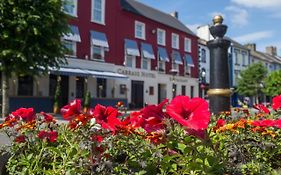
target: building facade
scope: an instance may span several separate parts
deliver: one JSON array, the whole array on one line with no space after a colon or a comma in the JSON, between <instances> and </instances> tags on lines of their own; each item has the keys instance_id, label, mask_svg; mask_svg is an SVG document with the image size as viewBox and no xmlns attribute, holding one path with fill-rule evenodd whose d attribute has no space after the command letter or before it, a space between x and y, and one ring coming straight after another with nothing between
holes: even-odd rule
<instances>
[{"instance_id":1,"label":"building facade","mask_svg":"<svg viewBox=\"0 0 281 175\"><path fill-rule=\"evenodd\" d=\"M199 96L204 98L206 95L209 88L210 78L210 52L208 47L207 46L207 41L202 39L199 39L198 42L199 60Z\"/></svg>"},{"instance_id":2,"label":"building facade","mask_svg":"<svg viewBox=\"0 0 281 175\"><path fill-rule=\"evenodd\" d=\"M98 103L106 105L115 105L117 101L122 101L131 108L140 108L149 103L155 104L166 98L170 99L177 95L188 95L192 97L198 96L198 38L184 25L178 19L178 14L174 12L173 16L147 6L134 0L85 0L81 1L75 0L67 0L64 6L64 11L72 17L69 21L71 32L64 36L62 41L68 50L66 57L67 57L68 65L62 65L59 71L51 68L49 75L45 75L37 78L33 77L14 77L10 82L13 87L10 91L11 98L11 110L24 105L33 106L38 110L51 111L55 87L59 81L61 84L61 99L63 105L76 98L83 98L85 91L90 91L92 99L92 106Z\"/></svg>"}]
</instances>

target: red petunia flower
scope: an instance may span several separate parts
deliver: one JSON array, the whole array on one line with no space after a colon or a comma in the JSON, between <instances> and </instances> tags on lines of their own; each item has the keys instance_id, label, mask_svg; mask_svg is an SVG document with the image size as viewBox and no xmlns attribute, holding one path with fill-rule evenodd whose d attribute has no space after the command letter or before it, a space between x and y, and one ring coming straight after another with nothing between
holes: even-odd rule
<instances>
[{"instance_id":1,"label":"red petunia flower","mask_svg":"<svg viewBox=\"0 0 281 175\"><path fill-rule=\"evenodd\" d=\"M103 137L99 135L93 135L92 137L92 141L98 141L96 142L101 143L103 141Z\"/></svg>"},{"instance_id":2,"label":"red petunia flower","mask_svg":"<svg viewBox=\"0 0 281 175\"><path fill-rule=\"evenodd\" d=\"M53 116L44 112L39 113L44 116L44 122L49 123L53 122L56 123L56 121Z\"/></svg>"},{"instance_id":3,"label":"red petunia flower","mask_svg":"<svg viewBox=\"0 0 281 175\"><path fill-rule=\"evenodd\" d=\"M219 119L218 121L217 119L216 127L221 127L225 125L226 123L227 122L223 119Z\"/></svg>"},{"instance_id":4,"label":"red petunia flower","mask_svg":"<svg viewBox=\"0 0 281 175\"><path fill-rule=\"evenodd\" d=\"M49 134L48 138L51 143L53 143L57 141L58 136L58 132L56 131L50 131Z\"/></svg>"},{"instance_id":5,"label":"red petunia flower","mask_svg":"<svg viewBox=\"0 0 281 175\"><path fill-rule=\"evenodd\" d=\"M25 136L23 135L21 135L15 138L15 140L16 143L23 143L27 140L25 140Z\"/></svg>"},{"instance_id":6,"label":"red petunia flower","mask_svg":"<svg viewBox=\"0 0 281 175\"><path fill-rule=\"evenodd\" d=\"M77 115L81 113L81 100L75 99L77 100L74 100L67 105L62 108L61 110L61 114L62 114L64 119L66 120L70 120L74 118L76 114Z\"/></svg>"},{"instance_id":7,"label":"red petunia flower","mask_svg":"<svg viewBox=\"0 0 281 175\"><path fill-rule=\"evenodd\" d=\"M20 108L15 111L13 113L12 111L12 115L16 118L20 118L26 122L30 122L29 121L35 120L36 116L36 114L33 108Z\"/></svg>"},{"instance_id":8,"label":"red petunia flower","mask_svg":"<svg viewBox=\"0 0 281 175\"><path fill-rule=\"evenodd\" d=\"M148 132L153 132L165 128L165 126L163 122L164 116L165 118L165 112L164 114L163 109L164 105L168 102L168 99L164 99L159 105L149 105L142 109L139 114L140 119L138 120L140 126Z\"/></svg>"},{"instance_id":9,"label":"red petunia flower","mask_svg":"<svg viewBox=\"0 0 281 175\"><path fill-rule=\"evenodd\" d=\"M275 125L275 121L273 120L268 119L264 120L260 120L254 121L250 124L253 126L266 127L273 127Z\"/></svg>"},{"instance_id":10,"label":"red petunia flower","mask_svg":"<svg viewBox=\"0 0 281 175\"><path fill-rule=\"evenodd\" d=\"M208 125L210 121L210 113L208 109L208 104L205 100L200 98L196 98L190 99L189 97L185 96L176 96L166 108L167 114L172 118L182 125L185 126L190 129L197 130L202 130L207 129Z\"/></svg>"},{"instance_id":11,"label":"red petunia flower","mask_svg":"<svg viewBox=\"0 0 281 175\"><path fill-rule=\"evenodd\" d=\"M38 136L38 138L43 140L44 139L48 139L49 143L50 141L51 143L56 142L58 135L57 131L48 131L50 132L44 131L40 131L37 136Z\"/></svg>"},{"instance_id":12,"label":"red petunia flower","mask_svg":"<svg viewBox=\"0 0 281 175\"><path fill-rule=\"evenodd\" d=\"M279 120L275 120L275 127L279 128L280 130L281 128L281 119L277 119Z\"/></svg>"},{"instance_id":13,"label":"red petunia flower","mask_svg":"<svg viewBox=\"0 0 281 175\"><path fill-rule=\"evenodd\" d=\"M263 113L270 114L270 112L268 108L262 104L257 104L253 106L253 107Z\"/></svg>"},{"instance_id":14,"label":"red petunia flower","mask_svg":"<svg viewBox=\"0 0 281 175\"><path fill-rule=\"evenodd\" d=\"M48 137L48 132L46 131L40 131L37 135L39 139L43 139L42 140Z\"/></svg>"},{"instance_id":15,"label":"red petunia flower","mask_svg":"<svg viewBox=\"0 0 281 175\"><path fill-rule=\"evenodd\" d=\"M97 122L97 123L101 124L102 127L106 129L108 129L114 132L116 131L116 126L117 126L121 125L121 121L117 118L119 114L117 109L116 109L112 107L106 107L99 104L97 105L96 105L94 109L90 110L90 115L92 115L96 118Z\"/></svg>"},{"instance_id":16,"label":"red petunia flower","mask_svg":"<svg viewBox=\"0 0 281 175\"><path fill-rule=\"evenodd\" d=\"M272 108L275 110L281 109L281 95L277 96L273 98Z\"/></svg>"}]
</instances>

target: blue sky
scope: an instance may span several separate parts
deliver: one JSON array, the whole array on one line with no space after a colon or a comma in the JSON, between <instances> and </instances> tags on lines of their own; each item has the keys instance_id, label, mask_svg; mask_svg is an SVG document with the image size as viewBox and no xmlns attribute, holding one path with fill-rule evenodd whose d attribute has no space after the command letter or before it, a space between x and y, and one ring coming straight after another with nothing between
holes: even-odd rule
<instances>
[{"instance_id":1,"label":"blue sky","mask_svg":"<svg viewBox=\"0 0 281 175\"><path fill-rule=\"evenodd\" d=\"M278 55L281 55L281 0L138 0L141 2L167 13L170 13L174 11L178 11L180 21L187 25L190 29L194 30L198 25L211 24L212 17L217 14L223 15L225 19L224 22L229 27L227 35L243 44L250 43L256 43L258 51L265 51L265 47L270 45L277 46L278 51Z\"/></svg>"}]
</instances>

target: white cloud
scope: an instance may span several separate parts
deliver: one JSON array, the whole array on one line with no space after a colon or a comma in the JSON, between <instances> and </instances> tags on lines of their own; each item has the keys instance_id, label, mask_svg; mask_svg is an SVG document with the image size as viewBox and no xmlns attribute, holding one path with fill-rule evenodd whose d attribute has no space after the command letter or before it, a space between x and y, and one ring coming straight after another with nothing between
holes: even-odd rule
<instances>
[{"instance_id":1,"label":"white cloud","mask_svg":"<svg viewBox=\"0 0 281 175\"><path fill-rule=\"evenodd\" d=\"M234 26L238 27L242 27L248 24L248 16L249 16L247 11L244 9L234 6L229 6L225 8L225 10L230 12L232 14L228 15L230 16L230 20Z\"/></svg>"},{"instance_id":2,"label":"white cloud","mask_svg":"<svg viewBox=\"0 0 281 175\"><path fill-rule=\"evenodd\" d=\"M197 33L197 28L201 25L203 24L187 24L186 26L195 33Z\"/></svg>"},{"instance_id":3,"label":"white cloud","mask_svg":"<svg viewBox=\"0 0 281 175\"><path fill-rule=\"evenodd\" d=\"M234 37L234 41L235 40L242 43L255 42L263 39L270 38L273 36L274 32L272 31L258 31L260 32L256 32L248 34L242 35L243 36Z\"/></svg>"},{"instance_id":4,"label":"white cloud","mask_svg":"<svg viewBox=\"0 0 281 175\"><path fill-rule=\"evenodd\" d=\"M235 3L246 7L259 8L266 8L264 9L271 8L275 8L273 9L281 8L281 0L230 0Z\"/></svg>"}]
</instances>

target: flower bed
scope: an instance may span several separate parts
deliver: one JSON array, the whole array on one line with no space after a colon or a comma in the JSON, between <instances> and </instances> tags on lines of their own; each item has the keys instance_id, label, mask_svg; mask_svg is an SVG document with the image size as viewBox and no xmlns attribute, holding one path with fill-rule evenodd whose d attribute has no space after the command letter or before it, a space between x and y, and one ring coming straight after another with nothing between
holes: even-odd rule
<instances>
[{"instance_id":1,"label":"flower bed","mask_svg":"<svg viewBox=\"0 0 281 175\"><path fill-rule=\"evenodd\" d=\"M181 174L281 174L281 137L280 133L281 123L281 95L273 99L272 110L262 105L255 105L256 110L253 115L248 109L238 109L232 114L227 112L217 116L211 116L206 101L200 98L191 99L186 96L177 96L169 103L167 99L157 105L149 105L139 111L134 112L122 119L122 103L118 103L117 107L106 107L99 104L86 112L82 112L80 100L75 100L60 110L65 120L69 120L67 124L58 124L54 117L43 112L36 115L32 108L21 108L10 114L0 126L1 130L5 132L13 141L11 146L1 150L11 155L6 166L10 174L117 174Z\"/></svg>"}]
</instances>

